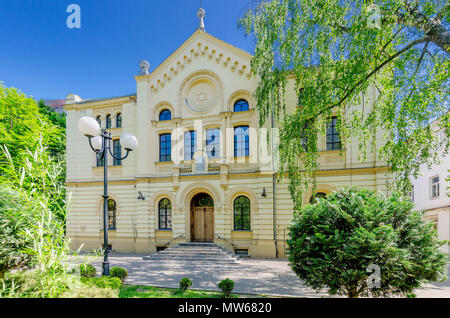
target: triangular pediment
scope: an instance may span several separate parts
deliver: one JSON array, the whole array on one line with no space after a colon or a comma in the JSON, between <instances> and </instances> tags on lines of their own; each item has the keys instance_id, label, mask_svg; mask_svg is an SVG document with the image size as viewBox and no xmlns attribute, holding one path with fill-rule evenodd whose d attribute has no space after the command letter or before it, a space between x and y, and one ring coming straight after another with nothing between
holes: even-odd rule
<instances>
[{"instance_id":1,"label":"triangular pediment","mask_svg":"<svg viewBox=\"0 0 450 318\"><path fill-rule=\"evenodd\" d=\"M200 59L200 58L212 60L233 72L237 72L241 75L250 78L250 61L253 55L211 35L201 30L197 30L179 47L166 59L151 72L149 76L149 80L152 91L157 91L169 81L175 77L195 59Z\"/></svg>"}]
</instances>

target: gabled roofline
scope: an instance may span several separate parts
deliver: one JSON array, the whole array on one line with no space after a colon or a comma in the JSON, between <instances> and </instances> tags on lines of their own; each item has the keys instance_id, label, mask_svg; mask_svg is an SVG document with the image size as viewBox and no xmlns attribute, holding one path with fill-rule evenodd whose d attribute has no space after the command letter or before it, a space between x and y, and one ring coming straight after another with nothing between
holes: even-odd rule
<instances>
[{"instance_id":1,"label":"gabled roofline","mask_svg":"<svg viewBox=\"0 0 450 318\"><path fill-rule=\"evenodd\" d=\"M164 68L165 65L170 63L176 55L186 47L192 40L194 38L199 35L204 35L219 45L222 45L234 51L239 54L245 59L245 58L249 59L253 58L253 55L244 50L241 49L231 44L213 36L205 31L197 30L186 40L173 52L155 68L150 72L150 78Z\"/></svg>"}]
</instances>

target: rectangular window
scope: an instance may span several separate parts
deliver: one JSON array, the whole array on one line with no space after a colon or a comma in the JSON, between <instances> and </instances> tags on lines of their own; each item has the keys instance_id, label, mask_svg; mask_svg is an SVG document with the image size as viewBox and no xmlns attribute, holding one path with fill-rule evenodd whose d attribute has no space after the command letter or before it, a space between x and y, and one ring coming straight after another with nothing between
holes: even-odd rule
<instances>
[{"instance_id":1,"label":"rectangular window","mask_svg":"<svg viewBox=\"0 0 450 318\"><path fill-rule=\"evenodd\" d=\"M171 134L161 134L160 137L160 162L170 162L171 160Z\"/></svg>"},{"instance_id":2,"label":"rectangular window","mask_svg":"<svg viewBox=\"0 0 450 318\"><path fill-rule=\"evenodd\" d=\"M120 140L114 140L113 143L113 152L114 156L119 158L122 156L121 153L121 147ZM119 160L115 158L113 158L113 165L116 166L121 166L121 160Z\"/></svg>"},{"instance_id":3,"label":"rectangular window","mask_svg":"<svg viewBox=\"0 0 450 318\"><path fill-rule=\"evenodd\" d=\"M414 202L414 187L413 185L409 194L410 198L411 203L412 202Z\"/></svg>"},{"instance_id":4,"label":"rectangular window","mask_svg":"<svg viewBox=\"0 0 450 318\"><path fill-rule=\"evenodd\" d=\"M435 198L439 197L440 193L439 180L439 176L438 176L431 178L431 198Z\"/></svg>"},{"instance_id":5,"label":"rectangular window","mask_svg":"<svg viewBox=\"0 0 450 318\"><path fill-rule=\"evenodd\" d=\"M234 128L234 157L238 157L249 156L249 126L240 126Z\"/></svg>"},{"instance_id":6,"label":"rectangular window","mask_svg":"<svg viewBox=\"0 0 450 318\"><path fill-rule=\"evenodd\" d=\"M103 167L104 165L104 159L101 154L100 155L96 155L96 159L97 167Z\"/></svg>"},{"instance_id":7,"label":"rectangular window","mask_svg":"<svg viewBox=\"0 0 450 318\"><path fill-rule=\"evenodd\" d=\"M341 148L341 144L339 136L339 134L336 127L337 125L337 117L332 117L331 121L327 124L326 139L326 150L340 150Z\"/></svg>"},{"instance_id":8,"label":"rectangular window","mask_svg":"<svg viewBox=\"0 0 450 318\"><path fill-rule=\"evenodd\" d=\"M206 150L208 158L211 159L219 158L220 156L220 129L216 128L214 129L210 129L206 130Z\"/></svg>"},{"instance_id":9,"label":"rectangular window","mask_svg":"<svg viewBox=\"0 0 450 318\"><path fill-rule=\"evenodd\" d=\"M184 160L192 160L196 151L196 146L197 138L196 131L188 131L190 132L185 132L184 137Z\"/></svg>"}]
</instances>

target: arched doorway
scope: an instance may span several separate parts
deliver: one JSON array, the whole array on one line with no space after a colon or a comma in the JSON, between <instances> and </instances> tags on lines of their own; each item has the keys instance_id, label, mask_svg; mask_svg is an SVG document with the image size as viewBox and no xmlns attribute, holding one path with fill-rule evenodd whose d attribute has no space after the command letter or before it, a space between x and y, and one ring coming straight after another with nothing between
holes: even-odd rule
<instances>
[{"instance_id":1,"label":"arched doorway","mask_svg":"<svg viewBox=\"0 0 450 318\"><path fill-rule=\"evenodd\" d=\"M205 193L199 193L192 198L191 203L191 242L214 242L214 203L212 197Z\"/></svg>"}]
</instances>

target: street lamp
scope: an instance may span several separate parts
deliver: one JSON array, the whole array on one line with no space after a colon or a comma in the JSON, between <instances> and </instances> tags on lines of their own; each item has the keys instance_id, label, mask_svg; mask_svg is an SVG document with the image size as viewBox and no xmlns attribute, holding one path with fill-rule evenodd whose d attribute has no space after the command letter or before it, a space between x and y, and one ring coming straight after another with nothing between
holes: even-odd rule
<instances>
[{"instance_id":1,"label":"street lamp","mask_svg":"<svg viewBox=\"0 0 450 318\"><path fill-rule=\"evenodd\" d=\"M137 149L138 143L136 137L128 133L123 134L120 139L121 146L127 151L124 157L116 157L111 150L111 134L106 129L102 129L97 121L90 117L81 117L78 123L78 127L81 133L88 137L89 145L96 154L98 159L104 159L104 183L103 206L103 220L104 242L104 260L102 266L102 276L109 276L108 247L108 212L107 214L108 206L107 179L108 159L108 153L114 158L118 160L123 160L128 157L129 152Z\"/></svg>"}]
</instances>

